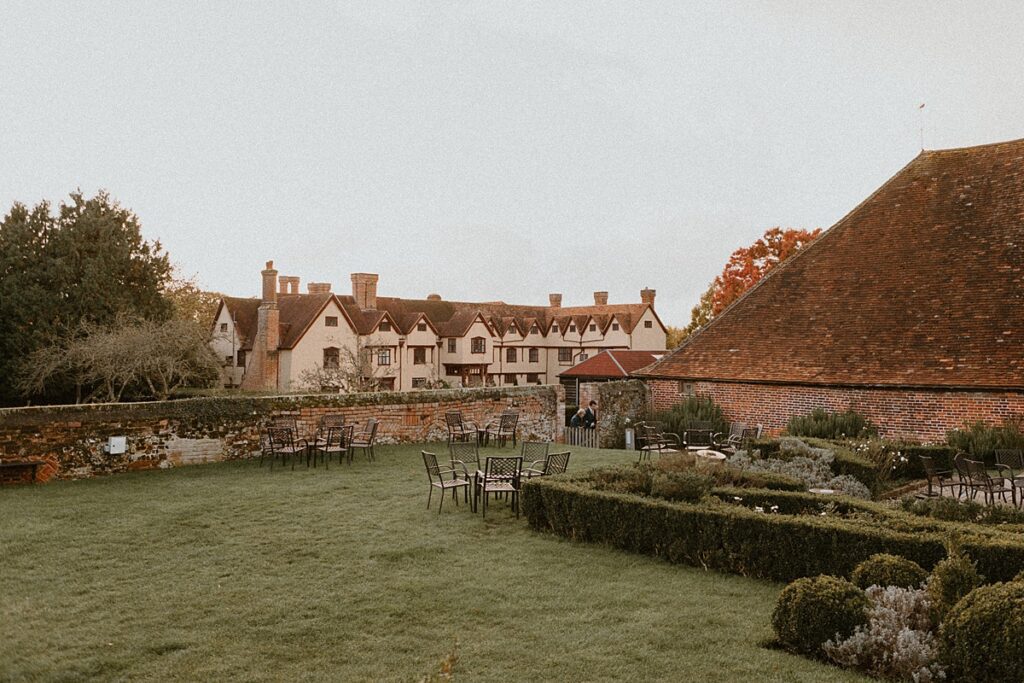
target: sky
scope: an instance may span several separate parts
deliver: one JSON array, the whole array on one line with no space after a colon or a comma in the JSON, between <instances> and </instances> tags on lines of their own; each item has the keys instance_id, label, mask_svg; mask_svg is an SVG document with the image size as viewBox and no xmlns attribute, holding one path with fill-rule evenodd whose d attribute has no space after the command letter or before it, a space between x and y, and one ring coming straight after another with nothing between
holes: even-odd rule
<instances>
[{"instance_id":1,"label":"sky","mask_svg":"<svg viewBox=\"0 0 1024 683\"><path fill-rule=\"evenodd\" d=\"M657 289L656 309L667 324L685 325L691 308L734 250L751 243L772 226L809 228L831 226L920 152L922 123L926 149L961 147L1024 137L1024 2L534 2L300 3L4 2L0 27L0 213L14 202L59 201L78 187L89 195L102 188L140 216L146 238L160 240L181 272L209 289L239 296L257 296L263 262L273 259L281 274L332 283L334 291L350 292L350 272L379 272L381 295L545 304L549 292L563 292L564 305L590 304L593 290L609 290L611 303L637 302L642 287Z\"/></svg>"}]
</instances>

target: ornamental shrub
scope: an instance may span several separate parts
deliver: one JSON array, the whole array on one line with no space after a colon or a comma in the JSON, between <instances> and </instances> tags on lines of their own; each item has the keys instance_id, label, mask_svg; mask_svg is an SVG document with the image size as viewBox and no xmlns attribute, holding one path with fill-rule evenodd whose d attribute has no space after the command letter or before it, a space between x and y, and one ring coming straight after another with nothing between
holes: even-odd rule
<instances>
[{"instance_id":1,"label":"ornamental shrub","mask_svg":"<svg viewBox=\"0 0 1024 683\"><path fill-rule=\"evenodd\" d=\"M995 681L1024 681L1024 590L1024 583L1010 582L980 587L971 592L954 606L943 621L940 630L940 648L942 659L949 666L950 679L967 683Z\"/></svg>"},{"instance_id":2,"label":"ornamental shrub","mask_svg":"<svg viewBox=\"0 0 1024 683\"><path fill-rule=\"evenodd\" d=\"M983 577L979 575L975 563L965 556L960 554L954 554L936 564L928 580L926 588L932 603L935 614L936 622L942 621L952 608L962 599L972 591L983 583Z\"/></svg>"},{"instance_id":3,"label":"ornamental shrub","mask_svg":"<svg viewBox=\"0 0 1024 683\"><path fill-rule=\"evenodd\" d=\"M672 501L697 502L704 498L710 491L714 483L711 477L692 471L656 473L653 477L651 483L650 495Z\"/></svg>"},{"instance_id":4,"label":"ornamental shrub","mask_svg":"<svg viewBox=\"0 0 1024 683\"><path fill-rule=\"evenodd\" d=\"M990 506L967 500L959 500L949 497L938 497L919 499L908 495L899 502L903 510L919 516L948 521L967 522L990 525L998 525L1011 524L1024 525L1024 512L1008 506Z\"/></svg>"},{"instance_id":5,"label":"ornamental shrub","mask_svg":"<svg viewBox=\"0 0 1024 683\"><path fill-rule=\"evenodd\" d=\"M863 590L872 586L910 588L918 588L928 577L928 573L917 563L900 556L878 552L856 566L851 575L852 582Z\"/></svg>"},{"instance_id":6,"label":"ornamental shrub","mask_svg":"<svg viewBox=\"0 0 1024 683\"><path fill-rule=\"evenodd\" d=\"M653 420L663 423L667 432L677 433L681 438L685 430L693 428L703 427L707 425L715 432L728 432L729 424L720 408L711 398L690 397L672 406L669 410L660 412L654 415Z\"/></svg>"},{"instance_id":7,"label":"ornamental shrub","mask_svg":"<svg viewBox=\"0 0 1024 683\"><path fill-rule=\"evenodd\" d=\"M994 462L995 450L1000 449L1024 449L1024 432L1019 421L1012 421L1000 426L991 426L981 421L967 424L961 429L952 430L947 433L947 441L950 447L956 451L962 451L971 455L973 459L983 460L990 464Z\"/></svg>"},{"instance_id":8,"label":"ornamental shrub","mask_svg":"<svg viewBox=\"0 0 1024 683\"><path fill-rule=\"evenodd\" d=\"M815 408L810 414L803 416L793 416L787 424L786 432L792 436L816 437L826 439L860 438L877 436L877 428L864 416L851 409L843 413L832 413L820 408Z\"/></svg>"},{"instance_id":9,"label":"ornamental shrub","mask_svg":"<svg viewBox=\"0 0 1024 683\"><path fill-rule=\"evenodd\" d=\"M824 575L815 577L798 579L787 586L780 595L772 615L772 625L779 641L790 650L807 655L816 656L822 654L822 647L828 640L841 640L849 637L857 627L867 623L867 612L869 601L862 590L845 579Z\"/></svg>"}]
</instances>

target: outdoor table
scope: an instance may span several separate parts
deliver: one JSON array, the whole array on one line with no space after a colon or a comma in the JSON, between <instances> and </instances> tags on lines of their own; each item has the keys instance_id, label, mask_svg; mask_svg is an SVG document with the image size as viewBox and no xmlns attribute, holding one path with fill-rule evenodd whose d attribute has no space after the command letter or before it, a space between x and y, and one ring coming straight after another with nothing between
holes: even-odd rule
<instances>
[{"instance_id":1,"label":"outdoor table","mask_svg":"<svg viewBox=\"0 0 1024 683\"><path fill-rule=\"evenodd\" d=\"M724 461L728 458L724 453L710 449L701 449L694 452L696 456L712 461Z\"/></svg>"}]
</instances>

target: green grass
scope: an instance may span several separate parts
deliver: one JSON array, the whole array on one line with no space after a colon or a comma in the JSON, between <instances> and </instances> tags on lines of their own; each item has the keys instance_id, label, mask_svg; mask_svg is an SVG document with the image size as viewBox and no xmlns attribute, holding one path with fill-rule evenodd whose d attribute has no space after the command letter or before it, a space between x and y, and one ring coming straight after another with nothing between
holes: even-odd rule
<instances>
[{"instance_id":1,"label":"green grass","mask_svg":"<svg viewBox=\"0 0 1024 683\"><path fill-rule=\"evenodd\" d=\"M418 446L380 447L377 462L310 470L268 472L247 461L0 490L0 680L76 680L89 678L135 680L415 680L434 671L458 639L458 680L554 680L855 681L856 675L757 645L771 635L767 620L781 585L683 567L533 532L500 501L491 506L487 520L447 501L443 514L425 508L427 488ZM630 460L625 452L575 450L570 469Z\"/></svg>"}]
</instances>

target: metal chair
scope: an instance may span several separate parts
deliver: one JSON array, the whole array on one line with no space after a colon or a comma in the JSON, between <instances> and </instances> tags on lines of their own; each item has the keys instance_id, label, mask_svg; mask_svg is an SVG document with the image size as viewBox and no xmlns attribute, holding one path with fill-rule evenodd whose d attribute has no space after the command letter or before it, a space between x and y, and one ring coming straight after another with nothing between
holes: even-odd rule
<instances>
[{"instance_id":1,"label":"metal chair","mask_svg":"<svg viewBox=\"0 0 1024 683\"><path fill-rule=\"evenodd\" d=\"M684 430L682 440L687 450L700 450L713 449L715 446L714 433L712 429L708 428L691 428Z\"/></svg>"},{"instance_id":2,"label":"metal chair","mask_svg":"<svg viewBox=\"0 0 1024 683\"><path fill-rule=\"evenodd\" d=\"M959 481L953 478L953 472L948 470L938 470L932 457L920 455L920 459L928 482L928 488L927 495L930 497L941 496L944 488L949 488L952 493L961 485ZM937 493L933 490L936 486L939 488Z\"/></svg>"},{"instance_id":3,"label":"metal chair","mask_svg":"<svg viewBox=\"0 0 1024 683\"><path fill-rule=\"evenodd\" d=\"M638 462L642 462L650 459L651 453L661 453L663 448L663 444L655 427L644 422L636 423L636 435L639 453Z\"/></svg>"},{"instance_id":4,"label":"metal chair","mask_svg":"<svg viewBox=\"0 0 1024 683\"><path fill-rule=\"evenodd\" d=\"M1009 484L1011 491L1012 503L1017 506L1024 502L1024 469L1024 451L1017 449L995 449L996 468ZM1021 489L1021 497L1017 493L1017 489Z\"/></svg>"},{"instance_id":5,"label":"metal chair","mask_svg":"<svg viewBox=\"0 0 1024 683\"><path fill-rule=\"evenodd\" d=\"M548 454L544 460L532 463L529 467L524 467L520 475L528 480L532 478L557 474L561 474L567 471L568 464L571 453L569 451Z\"/></svg>"},{"instance_id":6,"label":"metal chair","mask_svg":"<svg viewBox=\"0 0 1024 683\"><path fill-rule=\"evenodd\" d=\"M296 440L292 429L287 427L272 427L267 427L267 435L270 451L274 457L281 456L283 465L286 458L291 458L291 469L294 470L296 456L305 455L307 468L309 464L309 455L307 445Z\"/></svg>"},{"instance_id":7,"label":"metal chair","mask_svg":"<svg viewBox=\"0 0 1024 683\"><path fill-rule=\"evenodd\" d=\"M489 494L511 494L513 508L518 519L519 513L519 502L520 474L522 467L522 456L504 457L490 457L486 459L485 469L482 476L477 475L474 488L474 508L477 506L480 494L483 493L483 516L486 517Z\"/></svg>"},{"instance_id":8,"label":"metal chair","mask_svg":"<svg viewBox=\"0 0 1024 683\"><path fill-rule=\"evenodd\" d=\"M522 476L527 479L534 476L541 476L546 472L548 455L550 444L546 442L524 442L522 447L521 454L524 463L530 463L522 468Z\"/></svg>"},{"instance_id":9,"label":"metal chair","mask_svg":"<svg viewBox=\"0 0 1024 683\"><path fill-rule=\"evenodd\" d=\"M475 475L482 467L480 460L478 447L475 441L469 442L453 442L449 444L449 448L451 460L451 465L453 469L461 469L467 479Z\"/></svg>"},{"instance_id":10,"label":"metal chair","mask_svg":"<svg viewBox=\"0 0 1024 683\"><path fill-rule=\"evenodd\" d=\"M463 420L461 411L449 411L445 413L446 424L448 431L448 443L475 440L477 436L477 429L474 423Z\"/></svg>"},{"instance_id":11,"label":"metal chair","mask_svg":"<svg viewBox=\"0 0 1024 683\"><path fill-rule=\"evenodd\" d=\"M355 425L343 425L329 427L309 445L313 453L313 464L315 469L318 453L328 467L332 457L337 453L339 465L345 455L351 464L351 443Z\"/></svg>"},{"instance_id":12,"label":"metal chair","mask_svg":"<svg viewBox=\"0 0 1024 683\"><path fill-rule=\"evenodd\" d=\"M490 427L486 431L488 437L494 437L499 447L504 447L509 437L511 437L514 448L516 445L516 433L519 416L518 412L512 412L506 411L501 414L497 426Z\"/></svg>"},{"instance_id":13,"label":"metal chair","mask_svg":"<svg viewBox=\"0 0 1024 683\"><path fill-rule=\"evenodd\" d=\"M987 470L984 462L967 459L966 463L972 490L980 490L986 503L990 505L995 505L995 497L997 493L1005 504L1006 501L1006 493L1012 493L1012 487L1007 487L1004 480L1000 477L992 477Z\"/></svg>"},{"instance_id":14,"label":"metal chair","mask_svg":"<svg viewBox=\"0 0 1024 683\"><path fill-rule=\"evenodd\" d=\"M353 434L350 443L350 449L349 458L351 463L352 454L351 450L358 448L362 450L367 456L369 461L375 460L374 444L380 422L375 418L369 418L364 429Z\"/></svg>"},{"instance_id":15,"label":"metal chair","mask_svg":"<svg viewBox=\"0 0 1024 683\"><path fill-rule=\"evenodd\" d=\"M958 499L973 498L976 493L973 489L972 491L970 475L966 464L967 458L966 454L959 452L954 455L952 462L959 482L957 497Z\"/></svg>"},{"instance_id":16,"label":"metal chair","mask_svg":"<svg viewBox=\"0 0 1024 683\"><path fill-rule=\"evenodd\" d=\"M445 496L445 492L450 490L456 505L458 505L458 497L457 493L459 488L463 489L465 503L469 503L469 494L470 480L466 478L459 478L454 468L441 468L438 463L436 454L426 451L421 451L430 486L428 497L427 509L429 510L433 490L438 487L441 491L438 513L440 514Z\"/></svg>"}]
</instances>

